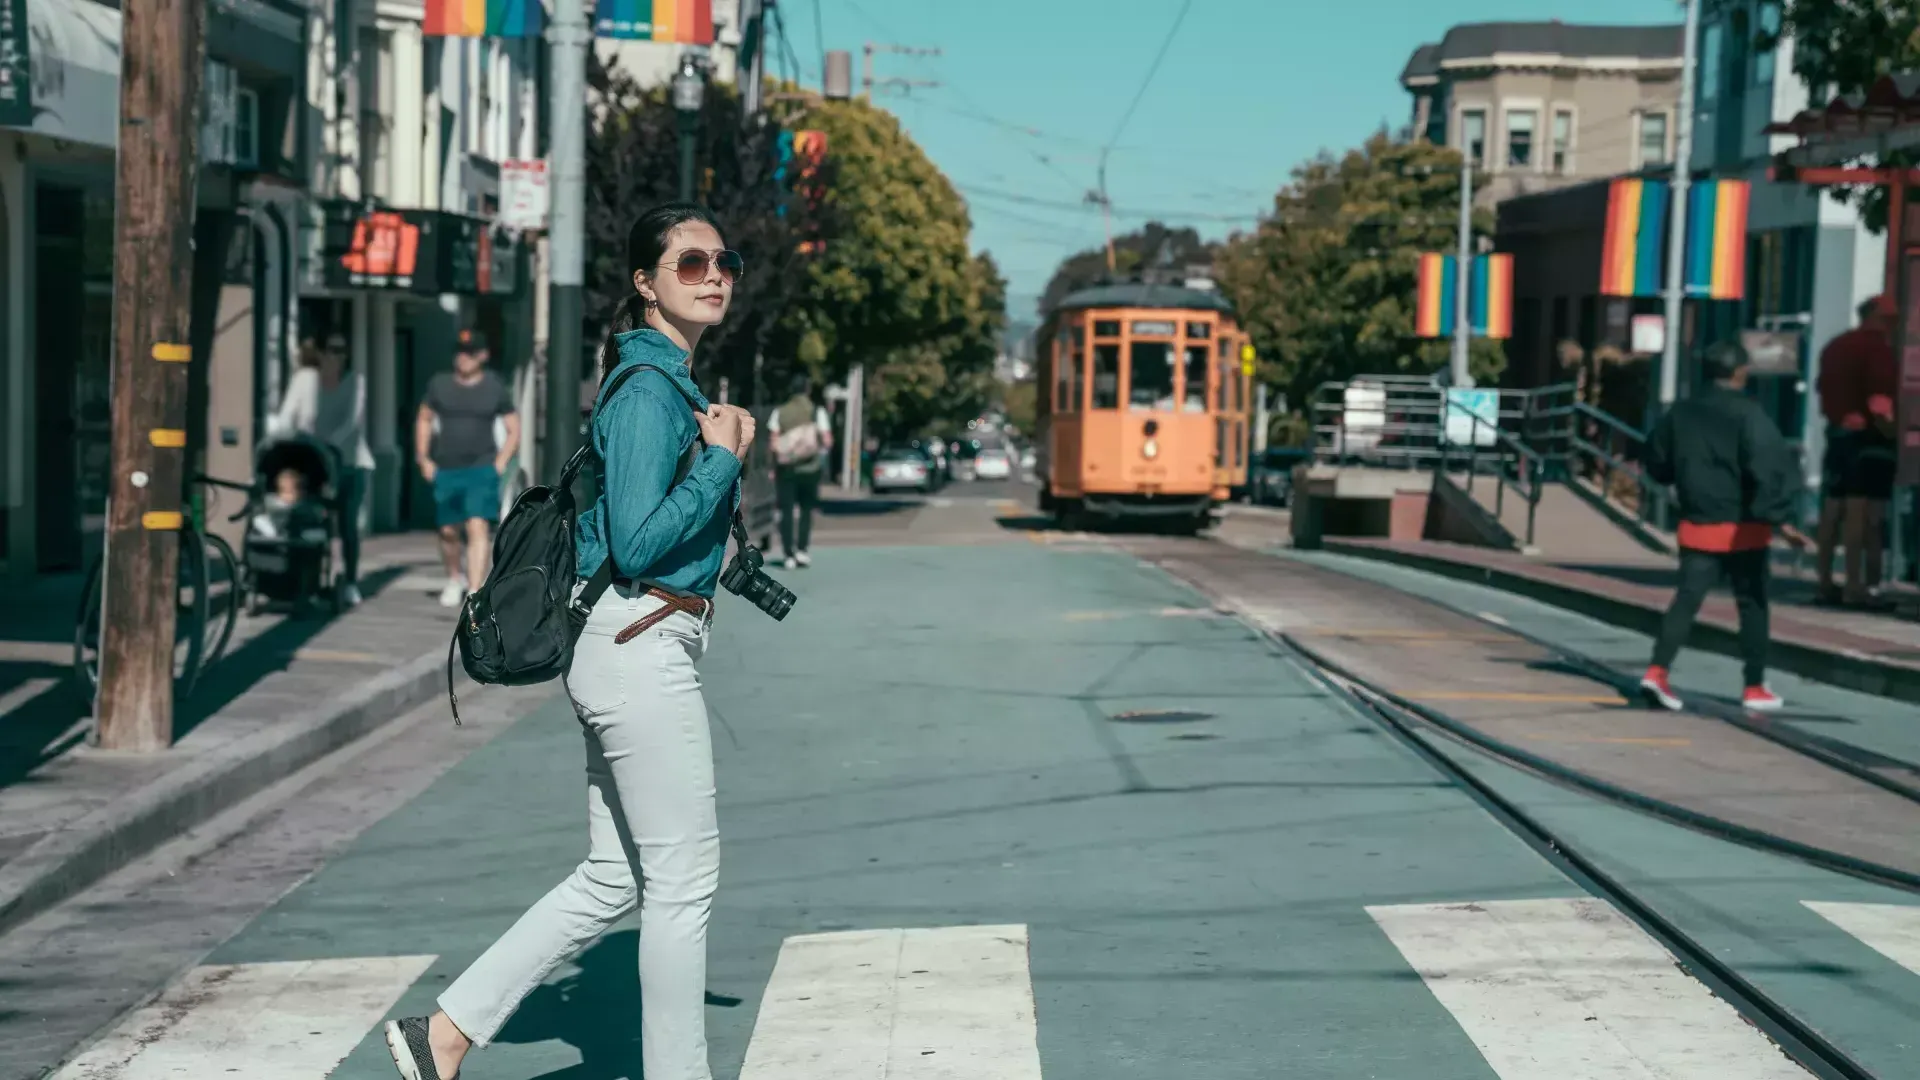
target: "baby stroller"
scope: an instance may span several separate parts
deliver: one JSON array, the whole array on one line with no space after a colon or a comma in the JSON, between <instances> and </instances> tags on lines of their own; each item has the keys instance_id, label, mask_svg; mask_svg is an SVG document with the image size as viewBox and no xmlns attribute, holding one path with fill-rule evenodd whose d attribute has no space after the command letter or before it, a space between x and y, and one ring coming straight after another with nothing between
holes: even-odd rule
<instances>
[{"instance_id":1,"label":"baby stroller","mask_svg":"<svg viewBox=\"0 0 1920 1080\"><path fill-rule=\"evenodd\" d=\"M339 464L333 448L309 436L300 435L266 441L257 451L254 466L255 483L249 500L247 525L241 560L248 583L248 614L255 614L269 601L301 607L318 602L337 612L341 605L333 569L333 543L340 530L337 478Z\"/></svg>"}]
</instances>

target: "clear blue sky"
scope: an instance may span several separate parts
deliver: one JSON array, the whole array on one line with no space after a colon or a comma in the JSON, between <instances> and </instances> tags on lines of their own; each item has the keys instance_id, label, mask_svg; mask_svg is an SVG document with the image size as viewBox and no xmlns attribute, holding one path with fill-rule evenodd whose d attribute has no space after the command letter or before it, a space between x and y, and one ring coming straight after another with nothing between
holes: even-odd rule
<instances>
[{"instance_id":1,"label":"clear blue sky","mask_svg":"<svg viewBox=\"0 0 1920 1080\"><path fill-rule=\"evenodd\" d=\"M827 48L851 50L857 82L863 41L941 48L941 57L876 56L877 76L938 81L941 86L879 97L970 199L976 248L991 251L1010 280L1010 315L1024 317L1060 259L1103 239L1097 208L1035 205L1006 197L1076 204L1094 184L1099 150L1109 142L1183 4L1180 0L785 0L779 5L806 84L818 87L815 4ZM1358 144L1384 121L1397 128L1409 119L1411 105L1397 78L1412 49L1460 22L1556 19L1576 23L1679 22L1678 0L1195 0L1108 161L1108 192L1117 210L1116 233L1141 225L1144 211L1217 237L1251 225L1295 166L1324 148L1342 149Z\"/></svg>"}]
</instances>

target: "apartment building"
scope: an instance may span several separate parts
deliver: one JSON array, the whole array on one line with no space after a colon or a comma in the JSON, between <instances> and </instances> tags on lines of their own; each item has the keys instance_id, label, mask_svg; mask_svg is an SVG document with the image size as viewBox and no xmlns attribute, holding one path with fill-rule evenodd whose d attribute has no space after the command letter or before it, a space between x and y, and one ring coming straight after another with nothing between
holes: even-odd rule
<instances>
[{"instance_id":1,"label":"apartment building","mask_svg":"<svg viewBox=\"0 0 1920 1080\"><path fill-rule=\"evenodd\" d=\"M1551 21L1463 24L1451 28L1439 42L1421 45L1410 57L1399 80L1412 97L1411 133L1432 143L1461 148L1488 179L1476 198L1485 205L1594 178L1670 164L1673 151L1683 32L1680 26L1584 26Z\"/></svg>"}]
</instances>

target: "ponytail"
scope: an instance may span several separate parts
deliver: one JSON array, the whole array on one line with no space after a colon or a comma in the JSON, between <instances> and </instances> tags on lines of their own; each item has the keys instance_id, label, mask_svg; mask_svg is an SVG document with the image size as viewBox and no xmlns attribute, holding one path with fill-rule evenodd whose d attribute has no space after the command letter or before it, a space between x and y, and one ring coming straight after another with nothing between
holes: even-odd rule
<instances>
[{"instance_id":1,"label":"ponytail","mask_svg":"<svg viewBox=\"0 0 1920 1080\"><path fill-rule=\"evenodd\" d=\"M617 335L637 329L642 324L645 301L637 292L627 296L616 308L609 321L607 333L599 354L600 379L604 380L619 362L619 351L615 339Z\"/></svg>"}]
</instances>

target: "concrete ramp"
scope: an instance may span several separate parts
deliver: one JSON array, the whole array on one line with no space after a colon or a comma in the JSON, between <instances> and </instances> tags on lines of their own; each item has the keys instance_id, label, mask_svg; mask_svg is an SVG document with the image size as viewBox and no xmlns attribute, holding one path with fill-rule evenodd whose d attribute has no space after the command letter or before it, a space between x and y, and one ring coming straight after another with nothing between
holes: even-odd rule
<instances>
[{"instance_id":1,"label":"concrete ramp","mask_svg":"<svg viewBox=\"0 0 1920 1080\"><path fill-rule=\"evenodd\" d=\"M1658 535L1634 528L1625 513L1610 507L1604 508L1598 496L1560 483L1544 484L1535 515L1532 548L1540 554L1560 561L1632 563L1662 554ZM1498 485L1493 478L1481 476L1473 486L1472 498L1513 536L1519 546L1526 547L1528 508L1525 498L1510 486L1502 499L1497 499Z\"/></svg>"}]
</instances>

